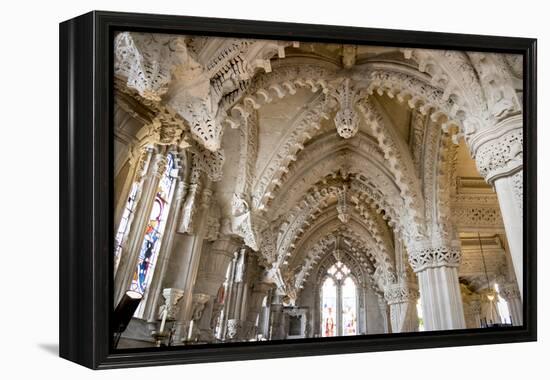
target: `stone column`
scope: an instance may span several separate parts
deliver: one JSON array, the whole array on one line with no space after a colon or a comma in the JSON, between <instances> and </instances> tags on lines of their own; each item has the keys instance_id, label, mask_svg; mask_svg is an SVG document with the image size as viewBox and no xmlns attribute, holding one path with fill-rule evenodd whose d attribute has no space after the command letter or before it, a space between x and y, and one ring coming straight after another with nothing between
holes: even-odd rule
<instances>
[{"instance_id":1,"label":"stone column","mask_svg":"<svg viewBox=\"0 0 550 380\"><path fill-rule=\"evenodd\" d=\"M416 306L419 296L418 291L412 284L400 283L398 284L390 284L385 291L384 297L390 309L390 313L391 329L392 333L409 332L418 331L419 324Z\"/></svg>"},{"instance_id":2,"label":"stone column","mask_svg":"<svg viewBox=\"0 0 550 380\"><path fill-rule=\"evenodd\" d=\"M523 295L523 130L523 121L521 113L498 122L490 128L483 129L468 138L471 152L475 159L478 170L488 183L493 185L497 194L516 277L521 299Z\"/></svg>"},{"instance_id":3,"label":"stone column","mask_svg":"<svg viewBox=\"0 0 550 380\"><path fill-rule=\"evenodd\" d=\"M447 243L426 241L416 243L414 247L409 248L409 261L418 278L423 314L425 331L440 330L461 329L465 328L465 323L463 307L457 269L460 263L461 256L460 243L456 241Z\"/></svg>"},{"instance_id":4,"label":"stone column","mask_svg":"<svg viewBox=\"0 0 550 380\"><path fill-rule=\"evenodd\" d=\"M270 340L278 340L285 339L286 335L284 331L283 299L284 295L279 294L276 290L272 298L270 318Z\"/></svg>"},{"instance_id":5,"label":"stone column","mask_svg":"<svg viewBox=\"0 0 550 380\"><path fill-rule=\"evenodd\" d=\"M127 240L127 244L123 249L115 278L115 292L114 299L116 305L129 288L136 268L143 241L144 232L150 216L153 205L153 202L157 192L160 179L166 169L167 163L166 155L162 153L158 153L154 155L152 164L147 172L141 191L139 202L134 212L134 216Z\"/></svg>"},{"instance_id":6,"label":"stone column","mask_svg":"<svg viewBox=\"0 0 550 380\"><path fill-rule=\"evenodd\" d=\"M481 328L481 299L480 295L469 290L465 285L461 285L461 289L462 295L464 312L465 318L466 328Z\"/></svg>"},{"instance_id":7,"label":"stone column","mask_svg":"<svg viewBox=\"0 0 550 380\"><path fill-rule=\"evenodd\" d=\"M179 233L174 236L172 260L171 271L172 281L180 288L184 289L186 295L181 302L181 306L180 315L177 322L178 326L176 330L176 341L181 340L186 338L187 330L191 320L193 299L192 294L194 293L193 288L196 281L206 232L207 213L212 194L208 181L202 192L199 208L194 214L193 219L193 229L184 234ZM197 196L199 195L189 192L188 197L191 195Z\"/></svg>"},{"instance_id":8,"label":"stone column","mask_svg":"<svg viewBox=\"0 0 550 380\"><path fill-rule=\"evenodd\" d=\"M270 308L271 302L271 293L273 292L273 288L267 292L266 304L265 307L262 307L258 326L258 333L262 335L263 339L268 339L269 337Z\"/></svg>"},{"instance_id":9,"label":"stone column","mask_svg":"<svg viewBox=\"0 0 550 380\"><path fill-rule=\"evenodd\" d=\"M228 267L235 253L241 244L239 240L227 235L220 235L211 245L209 250L202 255L199 266L199 272L194 289L195 293L209 294L210 298L203 312L203 315L199 325L200 331L200 340L206 342L212 342L214 339L214 334L212 320L217 293L226 279L226 275Z\"/></svg>"},{"instance_id":10,"label":"stone column","mask_svg":"<svg viewBox=\"0 0 550 380\"><path fill-rule=\"evenodd\" d=\"M358 288L359 292L360 301L359 302L360 306L358 320L358 330L359 334L367 334L368 329L367 326L367 284L362 284L364 285Z\"/></svg>"},{"instance_id":11,"label":"stone column","mask_svg":"<svg viewBox=\"0 0 550 380\"><path fill-rule=\"evenodd\" d=\"M500 285L499 289L499 293L502 298L507 302L508 306L511 316L512 324L515 326L523 326L523 309L522 302L520 294L518 287L515 283L507 283Z\"/></svg>"},{"instance_id":12,"label":"stone column","mask_svg":"<svg viewBox=\"0 0 550 380\"><path fill-rule=\"evenodd\" d=\"M384 329L384 333L391 333L390 313L389 307L387 302L385 299L383 294L378 294L378 301L380 312L382 316L382 320Z\"/></svg>"},{"instance_id":13,"label":"stone column","mask_svg":"<svg viewBox=\"0 0 550 380\"><path fill-rule=\"evenodd\" d=\"M236 255L234 259L232 279L231 283L229 285L230 290L228 293L227 301L225 306L226 320L225 339L230 341L242 339L242 329L245 316L243 310L246 310L247 298L247 280L246 276L247 266L247 260L246 249L242 248Z\"/></svg>"},{"instance_id":14,"label":"stone column","mask_svg":"<svg viewBox=\"0 0 550 380\"><path fill-rule=\"evenodd\" d=\"M243 325L243 338L246 340L250 340L255 338L258 331L259 319L260 313L262 309L262 303L264 298L273 285L269 283L261 282L255 282L252 288L251 295L249 300L247 313L245 321ZM256 324L258 320L258 325Z\"/></svg>"}]
</instances>

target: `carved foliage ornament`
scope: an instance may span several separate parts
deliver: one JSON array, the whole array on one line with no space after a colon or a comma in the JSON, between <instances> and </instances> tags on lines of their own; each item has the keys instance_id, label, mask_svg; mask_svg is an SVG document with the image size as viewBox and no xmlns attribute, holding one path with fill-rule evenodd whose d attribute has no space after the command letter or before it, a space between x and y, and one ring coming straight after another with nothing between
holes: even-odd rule
<instances>
[{"instance_id":1,"label":"carved foliage ornament","mask_svg":"<svg viewBox=\"0 0 550 380\"><path fill-rule=\"evenodd\" d=\"M405 284L393 284L388 286L384 293L384 297L389 305L400 303L409 302L416 303L419 297L419 292L415 289L411 288Z\"/></svg>"},{"instance_id":2,"label":"carved foliage ornament","mask_svg":"<svg viewBox=\"0 0 550 380\"><path fill-rule=\"evenodd\" d=\"M445 266L446 267L459 267L462 255L459 247L455 247L443 245L439 245L437 246L429 246L414 248L410 250L409 257L409 262L414 271L418 272L428 268L433 268Z\"/></svg>"},{"instance_id":3,"label":"carved foliage ornament","mask_svg":"<svg viewBox=\"0 0 550 380\"><path fill-rule=\"evenodd\" d=\"M515 170L517 167L522 165L523 159L523 134L521 129L513 129L498 138L489 141L481 146L477 151L475 155L476 163L478 169L481 175L489 182L496 176Z\"/></svg>"},{"instance_id":4,"label":"carved foliage ornament","mask_svg":"<svg viewBox=\"0 0 550 380\"><path fill-rule=\"evenodd\" d=\"M114 65L115 75L127 78L127 86L137 91L143 98L154 101L160 101L161 96L165 93L172 78L172 70L175 65L184 61L188 55L184 37L158 34L124 32L119 34L115 38L115 60Z\"/></svg>"}]
</instances>

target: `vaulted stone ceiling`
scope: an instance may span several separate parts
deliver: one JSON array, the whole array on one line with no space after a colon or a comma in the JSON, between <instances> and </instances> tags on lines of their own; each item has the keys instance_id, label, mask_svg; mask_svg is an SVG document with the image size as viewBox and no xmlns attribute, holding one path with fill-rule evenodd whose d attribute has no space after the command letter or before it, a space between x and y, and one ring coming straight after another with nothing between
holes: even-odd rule
<instances>
[{"instance_id":1,"label":"vaulted stone ceiling","mask_svg":"<svg viewBox=\"0 0 550 380\"><path fill-rule=\"evenodd\" d=\"M167 136L164 143L190 147L199 157L205 157L204 169L214 184L215 201L221 218L231 219L233 232L255 251L266 270L279 272L279 285L296 292L322 259L333 252L335 239L344 239L346 252L353 254L365 269L377 273L376 280L380 289L394 281L403 268L396 268L395 241L399 240L410 246L423 236L444 239L457 235L444 221L453 209L462 210L477 184L483 182L462 139L485 120L501 117L519 104L504 109L497 96L490 95L491 84L514 77L515 59L506 60L504 74L486 70L484 64L498 58L467 53L365 46L208 38L153 38L161 47L152 51L167 62L168 68L144 64L146 72L163 73L160 80L140 81L131 78L137 71L122 64L115 67L119 79L126 80L126 90L184 131L176 133L161 129L156 135ZM149 38L127 34L117 40L129 56L151 42ZM495 207L496 198L488 186L481 186L487 191L482 207ZM505 88L515 94L521 92L521 83L513 80L514 86ZM475 282L474 274L464 273L464 279ZM495 215L494 222L502 226L500 215Z\"/></svg>"}]
</instances>

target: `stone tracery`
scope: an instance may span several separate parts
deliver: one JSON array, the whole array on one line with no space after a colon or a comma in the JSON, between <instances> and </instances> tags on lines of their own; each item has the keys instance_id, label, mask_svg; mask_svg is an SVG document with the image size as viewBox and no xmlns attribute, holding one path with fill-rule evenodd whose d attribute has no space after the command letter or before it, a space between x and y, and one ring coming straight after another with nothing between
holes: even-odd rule
<instances>
[{"instance_id":1,"label":"stone tracery","mask_svg":"<svg viewBox=\"0 0 550 380\"><path fill-rule=\"evenodd\" d=\"M170 255L166 254L166 273L153 288L157 295L146 299L146 310L155 310L163 287L183 294L173 325L178 344L216 339L232 341L260 337L271 339L283 339L291 317L307 315L310 335L318 333L319 285L328 268L339 260L346 263L357 280L359 333L417 331L416 300L421 297L426 329L464 328L466 309L462 310L460 281L469 281L470 288L480 287L471 259L462 266L464 241L475 231L496 235L510 243L510 260L504 276L507 283L521 283L517 253L521 236L507 226L522 210L522 151L520 66L515 58L496 54L296 43L287 42L141 34L120 32L115 39L115 82L118 112L141 126L132 131L126 121L117 130L128 159L121 159L117 171L122 176L127 165L133 174L122 182L139 184L137 212L130 224L129 237L136 239L148 211L144 205L155 191L156 181L149 179L167 152L173 152L178 162L178 202L174 202ZM128 256L123 256L116 274L117 298L122 294L129 275ZM516 293L507 284L503 294L517 302ZM138 252L140 242L133 242L121 252ZM449 285L443 295L434 290L439 282ZM249 310L239 308L251 297ZM503 205L512 197L515 209Z\"/></svg>"}]
</instances>

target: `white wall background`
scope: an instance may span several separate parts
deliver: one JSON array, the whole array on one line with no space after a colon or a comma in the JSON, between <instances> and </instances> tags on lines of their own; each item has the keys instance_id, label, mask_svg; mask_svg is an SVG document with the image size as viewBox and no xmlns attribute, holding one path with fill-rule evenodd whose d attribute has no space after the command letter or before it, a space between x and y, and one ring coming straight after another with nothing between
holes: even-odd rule
<instances>
[{"instance_id":1,"label":"white wall background","mask_svg":"<svg viewBox=\"0 0 550 380\"><path fill-rule=\"evenodd\" d=\"M406 351L164 367L94 372L57 357L58 315L58 22L94 9L345 25L432 31L536 37L539 41L539 229L541 237L550 226L550 219L544 220L544 215L549 215L549 202L541 196L550 191L548 184L550 165L549 130L543 121L549 117L550 23L544 1L506 1L456 0L452 2L419 0L351 1L344 0L300 2L296 0L255 1L245 0L215 1L201 0L183 1L143 0L103 1L84 0L72 2L5 0L0 13L1 65L0 93L1 101L0 131L2 136L0 154L2 179L0 189L2 239L0 279L1 293L0 378L119 379L204 378L279 379L284 373L292 378L332 379L352 374L360 378L395 377L433 379L519 379L527 374L535 375L550 367L547 353L550 349L547 311L550 289L543 276L550 268L546 257L550 242L539 240L539 342L532 343Z\"/></svg>"}]
</instances>

